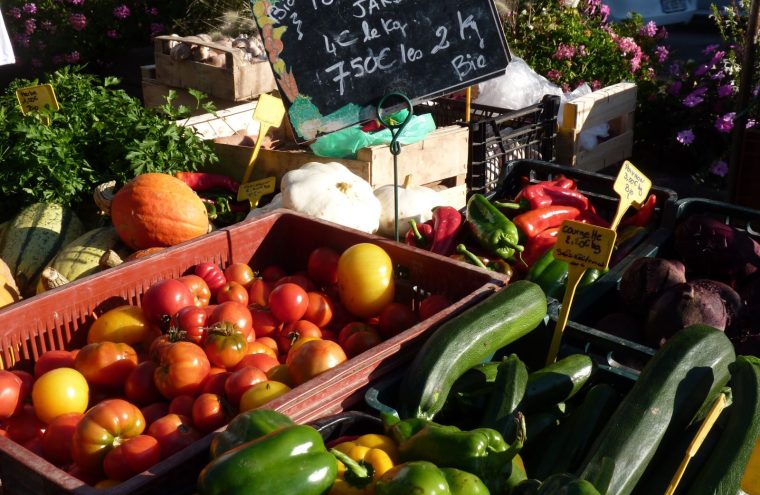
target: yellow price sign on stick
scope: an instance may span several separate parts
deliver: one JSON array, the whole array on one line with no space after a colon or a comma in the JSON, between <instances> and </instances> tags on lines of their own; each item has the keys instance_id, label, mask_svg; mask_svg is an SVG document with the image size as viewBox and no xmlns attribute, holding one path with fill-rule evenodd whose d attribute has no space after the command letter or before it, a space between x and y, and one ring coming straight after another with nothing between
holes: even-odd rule
<instances>
[{"instance_id":1,"label":"yellow price sign on stick","mask_svg":"<svg viewBox=\"0 0 760 495\"><path fill-rule=\"evenodd\" d=\"M275 190L275 177L266 177L268 178L246 183L241 185L238 192L238 201L245 199L249 201L252 209L256 207L262 196L273 193Z\"/></svg>"},{"instance_id":2,"label":"yellow price sign on stick","mask_svg":"<svg viewBox=\"0 0 760 495\"><path fill-rule=\"evenodd\" d=\"M637 209L641 207L648 197L652 184L651 180L642 172L635 167L632 163L626 160L621 167L613 186L614 191L621 197L611 228L615 231L623 216L629 207L633 205Z\"/></svg>"},{"instance_id":3,"label":"yellow price sign on stick","mask_svg":"<svg viewBox=\"0 0 760 495\"><path fill-rule=\"evenodd\" d=\"M266 94L262 94L259 98L253 116L253 120L259 122L260 126L258 135L255 146L247 166L242 182L245 184L249 179L253 169L253 165L258 154L262 143L270 127L280 127L285 114L285 108L282 100L273 96ZM237 200L241 200L240 192Z\"/></svg>"},{"instance_id":4,"label":"yellow price sign on stick","mask_svg":"<svg viewBox=\"0 0 760 495\"><path fill-rule=\"evenodd\" d=\"M607 268L616 241L616 234L614 230L574 221L569 220L562 222L554 251L554 258L568 263L568 274L565 292L563 297L562 306L547 358L547 364L554 362L558 354L562 336L569 317L570 310L578 284L587 269L592 268L603 270Z\"/></svg>"},{"instance_id":5,"label":"yellow price sign on stick","mask_svg":"<svg viewBox=\"0 0 760 495\"><path fill-rule=\"evenodd\" d=\"M22 114L26 115L32 112L38 112L43 109L49 108L57 112L60 108L53 86L50 84L41 84L43 85L32 86L21 88L16 90L16 96L21 108ZM46 117L48 126L50 123L49 117Z\"/></svg>"}]
</instances>

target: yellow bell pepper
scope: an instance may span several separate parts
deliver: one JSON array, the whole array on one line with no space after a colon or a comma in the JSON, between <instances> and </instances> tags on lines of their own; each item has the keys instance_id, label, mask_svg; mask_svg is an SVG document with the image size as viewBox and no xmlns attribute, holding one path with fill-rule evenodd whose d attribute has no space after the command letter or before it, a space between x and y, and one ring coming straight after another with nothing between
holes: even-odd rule
<instances>
[{"instance_id":1,"label":"yellow bell pepper","mask_svg":"<svg viewBox=\"0 0 760 495\"><path fill-rule=\"evenodd\" d=\"M391 438L383 435L373 434L366 434L354 440L336 445L331 451L338 459L338 475L329 495L373 495L376 480L396 464L398 457L397 447ZM346 464L350 464L347 468Z\"/></svg>"},{"instance_id":2,"label":"yellow bell pepper","mask_svg":"<svg viewBox=\"0 0 760 495\"><path fill-rule=\"evenodd\" d=\"M749 495L760 495L760 438L755 442L755 446L745 470L741 485L742 490Z\"/></svg>"}]
</instances>

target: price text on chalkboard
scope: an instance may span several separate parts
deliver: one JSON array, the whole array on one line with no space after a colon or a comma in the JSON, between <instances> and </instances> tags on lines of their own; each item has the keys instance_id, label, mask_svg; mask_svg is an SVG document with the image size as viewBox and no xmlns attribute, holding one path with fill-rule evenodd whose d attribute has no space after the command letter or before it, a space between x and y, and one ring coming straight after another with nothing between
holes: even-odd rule
<instances>
[{"instance_id":1,"label":"price text on chalkboard","mask_svg":"<svg viewBox=\"0 0 760 495\"><path fill-rule=\"evenodd\" d=\"M385 94L399 91L415 101L451 92L504 73L510 58L493 0L254 0L254 13L281 93L288 107L289 118L299 140L304 140L374 118L376 102Z\"/></svg>"}]
</instances>

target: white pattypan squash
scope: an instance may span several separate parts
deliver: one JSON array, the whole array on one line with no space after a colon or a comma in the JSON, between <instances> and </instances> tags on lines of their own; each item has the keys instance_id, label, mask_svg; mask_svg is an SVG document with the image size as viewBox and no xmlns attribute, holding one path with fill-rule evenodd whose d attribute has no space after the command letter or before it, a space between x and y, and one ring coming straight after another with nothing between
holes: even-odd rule
<instances>
[{"instance_id":1,"label":"white pattypan squash","mask_svg":"<svg viewBox=\"0 0 760 495\"><path fill-rule=\"evenodd\" d=\"M412 218L419 224L432 219L432 208L445 205L445 201L439 193L430 188L423 186L410 186L408 176L403 185L398 186L399 234L402 238L410 227L409 222ZM378 234L393 238L395 233L394 220L394 186L390 184L375 189L374 193L381 205L380 223Z\"/></svg>"},{"instance_id":2,"label":"white pattypan squash","mask_svg":"<svg viewBox=\"0 0 760 495\"><path fill-rule=\"evenodd\" d=\"M324 163L310 162L295 170L287 172L281 180L282 206L286 208L369 233L374 233L378 230L381 208L380 203L374 195L369 183L351 172L342 164L335 162Z\"/></svg>"}]
</instances>

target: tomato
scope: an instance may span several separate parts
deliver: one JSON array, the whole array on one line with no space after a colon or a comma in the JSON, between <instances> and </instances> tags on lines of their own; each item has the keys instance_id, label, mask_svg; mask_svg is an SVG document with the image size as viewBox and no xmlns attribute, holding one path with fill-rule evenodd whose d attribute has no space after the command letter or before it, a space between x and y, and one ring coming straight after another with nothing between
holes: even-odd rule
<instances>
[{"instance_id":1,"label":"tomato","mask_svg":"<svg viewBox=\"0 0 760 495\"><path fill-rule=\"evenodd\" d=\"M320 292L307 292L308 302L307 309L302 319L310 321L321 328L327 326L333 318L333 304L329 297Z\"/></svg>"},{"instance_id":2,"label":"tomato","mask_svg":"<svg viewBox=\"0 0 760 495\"><path fill-rule=\"evenodd\" d=\"M323 329L322 332L322 339L337 342L338 338L337 334L331 330L327 329Z\"/></svg>"},{"instance_id":3,"label":"tomato","mask_svg":"<svg viewBox=\"0 0 760 495\"><path fill-rule=\"evenodd\" d=\"M267 380L267 376L265 372L255 367L246 367L232 373L225 383L225 395L233 407L238 407L241 397L245 391L255 384Z\"/></svg>"},{"instance_id":4,"label":"tomato","mask_svg":"<svg viewBox=\"0 0 760 495\"><path fill-rule=\"evenodd\" d=\"M147 340L152 333L152 326L140 307L129 305L123 305L110 310L99 316L92 324L87 335L87 342L92 343L109 341L116 343L124 343L132 346L140 344L147 345Z\"/></svg>"},{"instance_id":5,"label":"tomato","mask_svg":"<svg viewBox=\"0 0 760 495\"><path fill-rule=\"evenodd\" d=\"M110 450L103 459L103 468L106 475L110 480L114 480L123 481L145 471L156 464L161 460L161 448L156 438L148 435L138 435L128 439L123 443Z\"/></svg>"},{"instance_id":6,"label":"tomato","mask_svg":"<svg viewBox=\"0 0 760 495\"><path fill-rule=\"evenodd\" d=\"M85 411L88 405L89 397L89 388L85 377L79 372L70 368L59 368L50 371L39 377L33 385L32 398L35 413L43 422L48 423L56 417L63 414L75 412L81 413Z\"/></svg>"},{"instance_id":7,"label":"tomato","mask_svg":"<svg viewBox=\"0 0 760 495\"><path fill-rule=\"evenodd\" d=\"M270 294L268 302L273 315L276 319L284 323L289 323L301 319L308 307L308 296L306 291L299 285L292 283L285 283L275 287Z\"/></svg>"},{"instance_id":8,"label":"tomato","mask_svg":"<svg viewBox=\"0 0 760 495\"><path fill-rule=\"evenodd\" d=\"M22 390L23 382L20 377L6 370L0 370L0 419L7 419L20 410L23 404L24 397L22 395Z\"/></svg>"},{"instance_id":9,"label":"tomato","mask_svg":"<svg viewBox=\"0 0 760 495\"><path fill-rule=\"evenodd\" d=\"M205 280L199 276L194 274L190 274L179 277L177 280L186 285L193 297L193 306L201 308L208 306L211 299L211 291Z\"/></svg>"},{"instance_id":10,"label":"tomato","mask_svg":"<svg viewBox=\"0 0 760 495\"><path fill-rule=\"evenodd\" d=\"M277 351L273 350L270 346L264 343L256 341L248 342L248 346L246 351L246 355L264 354L274 359L277 359Z\"/></svg>"},{"instance_id":11,"label":"tomato","mask_svg":"<svg viewBox=\"0 0 760 495\"><path fill-rule=\"evenodd\" d=\"M382 248L374 244L366 243L359 243L348 248L340 257L338 265L338 289L341 301L349 312L364 318L376 315L388 304L394 300L394 289L393 266L389 256Z\"/></svg>"},{"instance_id":12,"label":"tomato","mask_svg":"<svg viewBox=\"0 0 760 495\"><path fill-rule=\"evenodd\" d=\"M263 281L271 282L275 282L280 279L286 276L287 274L284 269L279 266L275 265L271 265L263 269L262 274Z\"/></svg>"},{"instance_id":13,"label":"tomato","mask_svg":"<svg viewBox=\"0 0 760 495\"><path fill-rule=\"evenodd\" d=\"M45 352L39 357L34 366L34 376L38 377L51 370L64 367L70 368L74 368L74 360L75 356L72 352L64 350L51 350Z\"/></svg>"},{"instance_id":14,"label":"tomato","mask_svg":"<svg viewBox=\"0 0 760 495\"><path fill-rule=\"evenodd\" d=\"M75 368L80 372L91 386L112 389L122 388L129 374L137 367L138 361L137 354L133 348L127 344L108 342L97 342L88 344L81 349L75 360Z\"/></svg>"},{"instance_id":15,"label":"tomato","mask_svg":"<svg viewBox=\"0 0 760 495\"><path fill-rule=\"evenodd\" d=\"M321 247L315 249L310 253L307 264L307 270L309 277L321 286L333 285L337 283L338 262L340 255L334 250L328 247Z\"/></svg>"},{"instance_id":16,"label":"tomato","mask_svg":"<svg viewBox=\"0 0 760 495\"><path fill-rule=\"evenodd\" d=\"M277 343L275 339L271 337L266 336L264 337L257 337L255 341L256 342L265 345L274 351L276 356L276 353L279 351Z\"/></svg>"},{"instance_id":17,"label":"tomato","mask_svg":"<svg viewBox=\"0 0 760 495\"><path fill-rule=\"evenodd\" d=\"M285 284L289 283L297 285L307 292L311 291L315 291L317 288L314 283L310 280L306 274L298 274L287 276L281 278L275 283L275 287Z\"/></svg>"},{"instance_id":18,"label":"tomato","mask_svg":"<svg viewBox=\"0 0 760 495\"><path fill-rule=\"evenodd\" d=\"M210 262L203 262L194 266L194 273L204 279L211 292L214 293L227 282L226 278L221 268L217 264Z\"/></svg>"},{"instance_id":19,"label":"tomato","mask_svg":"<svg viewBox=\"0 0 760 495\"><path fill-rule=\"evenodd\" d=\"M205 353L201 347L190 342L176 342L163 353L160 365L154 373L154 381L158 389L164 397L171 399L180 395L194 395L198 393L203 382L209 372L211 366Z\"/></svg>"},{"instance_id":20,"label":"tomato","mask_svg":"<svg viewBox=\"0 0 760 495\"><path fill-rule=\"evenodd\" d=\"M288 366L285 364L281 364L272 368L267 372L267 376L268 380L273 381L277 381L285 384L291 387L293 386L292 381L288 372Z\"/></svg>"},{"instance_id":21,"label":"tomato","mask_svg":"<svg viewBox=\"0 0 760 495\"><path fill-rule=\"evenodd\" d=\"M280 332L278 339L278 349L282 352L287 353L295 342L304 337L316 337L321 338L322 334L318 326L311 322L306 320L297 320L284 326Z\"/></svg>"},{"instance_id":22,"label":"tomato","mask_svg":"<svg viewBox=\"0 0 760 495\"><path fill-rule=\"evenodd\" d=\"M224 274L228 282L230 281L234 281L247 288L253 283L255 276L252 268L246 263L235 262L230 264L224 271Z\"/></svg>"},{"instance_id":23,"label":"tomato","mask_svg":"<svg viewBox=\"0 0 760 495\"><path fill-rule=\"evenodd\" d=\"M72 462L71 451L74 433L77 425L84 415L83 413L69 413L58 416L49 423L41 439L43 455L45 459L56 465L64 465Z\"/></svg>"},{"instance_id":24,"label":"tomato","mask_svg":"<svg viewBox=\"0 0 760 495\"><path fill-rule=\"evenodd\" d=\"M154 421L148 429L147 434L157 439L161 447L162 458L166 458L190 445L202 437L201 433L193 427L190 418L181 416L174 414L167 414L167 415Z\"/></svg>"},{"instance_id":25,"label":"tomato","mask_svg":"<svg viewBox=\"0 0 760 495\"><path fill-rule=\"evenodd\" d=\"M22 380L21 387L19 394L19 398L21 402L30 401L31 399L31 392L35 378L32 374L26 371L20 370L12 370L11 373L15 375Z\"/></svg>"},{"instance_id":26,"label":"tomato","mask_svg":"<svg viewBox=\"0 0 760 495\"><path fill-rule=\"evenodd\" d=\"M24 444L36 438L41 438L45 431L46 424L38 418L35 413L35 409L30 405L24 405L19 412L7 420L6 427L7 437L12 440L20 444Z\"/></svg>"},{"instance_id":27,"label":"tomato","mask_svg":"<svg viewBox=\"0 0 760 495\"><path fill-rule=\"evenodd\" d=\"M232 301L228 301L217 305L207 321L207 325L211 326L219 322L228 322L234 324L246 337L253 333L252 318L250 310L244 305L238 302Z\"/></svg>"},{"instance_id":28,"label":"tomato","mask_svg":"<svg viewBox=\"0 0 760 495\"><path fill-rule=\"evenodd\" d=\"M172 414L176 414L181 416L192 417L192 409L195 397L191 395L180 395L171 400L169 404L168 413Z\"/></svg>"},{"instance_id":29,"label":"tomato","mask_svg":"<svg viewBox=\"0 0 760 495\"><path fill-rule=\"evenodd\" d=\"M213 365L224 368L233 368L246 354L248 343L245 335L228 322L220 322L211 327L208 331L203 347L209 360Z\"/></svg>"},{"instance_id":30,"label":"tomato","mask_svg":"<svg viewBox=\"0 0 760 495\"><path fill-rule=\"evenodd\" d=\"M146 428L148 428L158 419L168 414L169 414L169 404L163 400L159 402L155 402L146 406L141 408L141 411L145 419L146 424Z\"/></svg>"},{"instance_id":31,"label":"tomato","mask_svg":"<svg viewBox=\"0 0 760 495\"><path fill-rule=\"evenodd\" d=\"M267 373L271 368L280 364L278 360L270 354L263 353L247 354L233 369L233 372L246 367L254 367L259 369L265 373Z\"/></svg>"},{"instance_id":32,"label":"tomato","mask_svg":"<svg viewBox=\"0 0 760 495\"><path fill-rule=\"evenodd\" d=\"M291 390L287 384L275 381L264 381L256 384L246 391L241 398L240 403L240 411L242 412L257 408L265 404Z\"/></svg>"},{"instance_id":33,"label":"tomato","mask_svg":"<svg viewBox=\"0 0 760 495\"><path fill-rule=\"evenodd\" d=\"M374 327L364 322L355 321L349 323L343 327L339 333L337 338L337 342L342 346L344 346L345 341L351 336L357 333L364 332L373 332L377 333Z\"/></svg>"},{"instance_id":34,"label":"tomato","mask_svg":"<svg viewBox=\"0 0 760 495\"><path fill-rule=\"evenodd\" d=\"M254 309L251 311L253 328L257 337L258 338L271 336L276 333L280 325L280 323L269 310L259 309Z\"/></svg>"},{"instance_id":35,"label":"tomato","mask_svg":"<svg viewBox=\"0 0 760 495\"><path fill-rule=\"evenodd\" d=\"M268 299L272 289L274 286L273 282L267 282L262 279L257 279L250 284L248 289L249 303L261 307L268 307Z\"/></svg>"},{"instance_id":36,"label":"tomato","mask_svg":"<svg viewBox=\"0 0 760 495\"><path fill-rule=\"evenodd\" d=\"M224 395L224 387L225 383L228 378L232 373L229 371L222 371L224 372L213 374L209 374L203 384L201 391L203 393L211 393L220 395Z\"/></svg>"},{"instance_id":37,"label":"tomato","mask_svg":"<svg viewBox=\"0 0 760 495\"><path fill-rule=\"evenodd\" d=\"M175 324L177 329L185 333L184 338L201 346L205 338L208 315L205 309L193 306L188 306L179 310L175 316Z\"/></svg>"},{"instance_id":38,"label":"tomato","mask_svg":"<svg viewBox=\"0 0 760 495\"><path fill-rule=\"evenodd\" d=\"M215 292L217 303L222 303L228 301L235 301L247 306L249 301L249 297L248 290L242 285L233 281L229 281Z\"/></svg>"},{"instance_id":39,"label":"tomato","mask_svg":"<svg viewBox=\"0 0 760 495\"><path fill-rule=\"evenodd\" d=\"M145 420L140 410L134 405L122 399L111 399L99 403L87 411L78 424L73 437L72 456L75 463L86 472L102 473L103 459L109 451L126 440L141 434L145 427Z\"/></svg>"},{"instance_id":40,"label":"tomato","mask_svg":"<svg viewBox=\"0 0 760 495\"><path fill-rule=\"evenodd\" d=\"M341 346L344 350L347 356L351 358L358 355L382 342L382 337L373 329L369 330L356 332L348 336Z\"/></svg>"},{"instance_id":41,"label":"tomato","mask_svg":"<svg viewBox=\"0 0 760 495\"><path fill-rule=\"evenodd\" d=\"M209 393L203 393L195 401L192 407L192 417L193 423L198 430L205 433L210 432L227 424L233 416L230 406L226 402L220 395Z\"/></svg>"},{"instance_id":42,"label":"tomato","mask_svg":"<svg viewBox=\"0 0 760 495\"><path fill-rule=\"evenodd\" d=\"M152 342L148 354L149 359L157 363L160 363L162 355L175 343L185 341L183 334L175 329L170 329L168 333L161 335Z\"/></svg>"},{"instance_id":43,"label":"tomato","mask_svg":"<svg viewBox=\"0 0 760 495\"><path fill-rule=\"evenodd\" d=\"M139 406L146 405L160 400L163 398L154 383L153 377L158 366L158 364L152 361L144 361L137 366L128 376L124 385L124 390L126 398L131 402Z\"/></svg>"},{"instance_id":44,"label":"tomato","mask_svg":"<svg viewBox=\"0 0 760 495\"><path fill-rule=\"evenodd\" d=\"M163 329L167 327L170 320L180 309L186 306L194 305L194 296L185 284L175 279L167 279L156 283L149 287L142 297L141 304L144 313L148 320L158 325Z\"/></svg>"},{"instance_id":45,"label":"tomato","mask_svg":"<svg viewBox=\"0 0 760 495\"><path fill-rule=\"evenodd\" d=\"M299 385L320 374L346 361L347 357L344 351L337 343L320 339L306 342L295 350L288 365L288 372L294 384Z\"/></svg>"},{"instance_id":46,"label":"tomato","mask_svg":"<svg viewBox=\"0 0 760 495\"><path fill-rule=\"evenodd\" d=\"M444 295L434 294L427 297L421 301L418 308L419 318L421 321L428 318L451 305L449 301Z\"/></svg>"},{"instance_id":47,"label":"tomato","mask_svg":"<svg viewBox=\"0 0 760 495\"><path fill-rule=\"evenodd\" d=\"M388 339L409 328L417 323L417 316L413 310L407 305L395 302L392 302L384 308L379 315L378 330L380 334L383 338Z\"/></svg>"}]
</instances>

